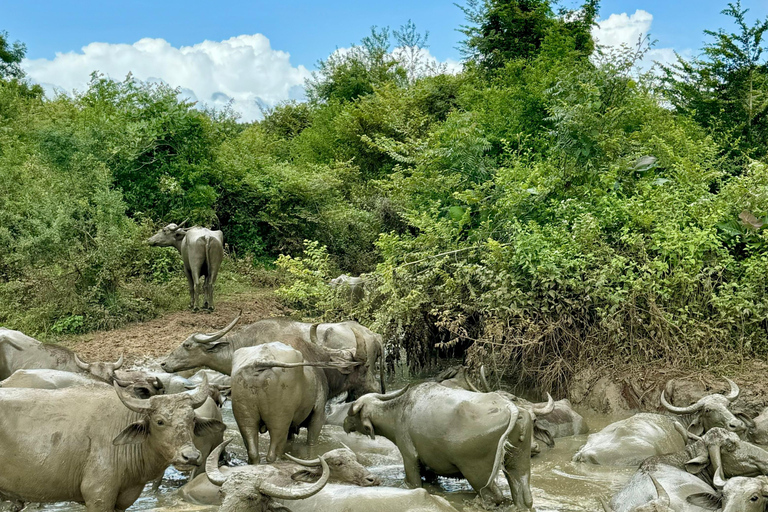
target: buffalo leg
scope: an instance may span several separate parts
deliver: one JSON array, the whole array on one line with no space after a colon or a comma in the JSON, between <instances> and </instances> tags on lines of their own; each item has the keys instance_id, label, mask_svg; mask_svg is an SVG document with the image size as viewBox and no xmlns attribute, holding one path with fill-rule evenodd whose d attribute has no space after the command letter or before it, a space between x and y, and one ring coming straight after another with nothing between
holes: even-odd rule
<instances>
[{"instance_id":1,"label":"buffalo leg","mask_svg":"<svg viewBox=\"0 0 768 512\"><path fill-rule=\"evenodd\" d=\"M321 430L325 423L326 418L325 411L325 404L317 408L313 411L312 416L307 427L307 440L310 452L309 457L311 458L315 458L315 449Z\"/></svg>"},{"instance_id":2,"label":"buffalo leg","mask_svg":"<svg viewBox=\"0 0 768 512\"><path fill-rule=\"evenodd\" d=\"M185 268L185 273L187 278L189 290L190 298L190 309L194 310L196 306L195 295L195 283L190 270Z\"/></svg>"},{"instance_id":3,"label":"buffalo leg","mask_svg":"<svg viewBox=\"0 0 768 512\"><path fill-rule=\"evenodd\" d=\"M128 508L138 499L141 494L143 490L143 486L139 485L139 486L132 487L125 489L118 495L115 506L115 510L121 510L123 511Z\"/></svg>"},{"instance_id":4,"label":"buffalo leg","mask_svg":"<svg viewBox=\"0 0 768 512\"><path fill-rule=\"evenodd\" d=\"M270 421L268 425L268 429L270 436L270 445L267 457L267 462L271 463L284 454L287 441L287 435L291 425L291 417L287 418L275 418Z\"/></svg>"},{"instance_id":5,"label":"buffalo leg","mask_svg":"<svg viewBox=\"0 0 768 512\"><path fill-rule=\"evenodd\" d=\"M406 485L410 488L419 488L422 486L420 466L417 452L410 442L397 445L402 455L405 472L405 479Z\"/></svg>"}]
</instances>

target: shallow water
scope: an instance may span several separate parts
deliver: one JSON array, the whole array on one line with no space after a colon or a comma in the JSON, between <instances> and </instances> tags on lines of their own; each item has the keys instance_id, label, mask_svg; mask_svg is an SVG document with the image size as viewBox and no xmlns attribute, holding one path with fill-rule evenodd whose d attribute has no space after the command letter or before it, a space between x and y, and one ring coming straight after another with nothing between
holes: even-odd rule
<instances>
[{"instance_id":1,"label":"shallow water","mask_svg":"<svg viewBox=\"0 0 768 512\"><path fill-rule=\"evenodd\" d=\"M572 455L585 443L587 435L556 439L555 447L533 458L531 483L535 510L539 512L593 512L602 510L597 500L598 496L608 496L630 478L635 469L598 466L571 462ZM381 478L383 486L403 487L404 473L399 453L393 444L380 437L374 442L358 434L346 435L340 427L326 426L320 436L318 453L341 447L343 443L359 453L360 461ZM161 510L171 512L200 511L214 511L218 508L188 504L177 496L177 491L186 481L186 476L170 467L166 472L159 491L153 492L149 483L142 495L129 510ZM475 500L476 495L465 480L440 478L436 484L426 484L425 488L431 493L445 497L457 509L467 512L478 510ZM229 425L224 438L235 438L227 450L233 454L233 464L242 464L247 457L231 411L231 404L227 403L223 410L224 421ZM608 424L624 417L602 415L590 412L580 411L594 433ZM63 512L84 512L85 507L71 502L36 506L39 510ZM310 457L302 434L294 443L290 451L300 457ZM497 482L508 497L509 489L501 473ZM261 445L262 453L268 444L268 436L264 435Z\"/></svg>"}]
</instances>

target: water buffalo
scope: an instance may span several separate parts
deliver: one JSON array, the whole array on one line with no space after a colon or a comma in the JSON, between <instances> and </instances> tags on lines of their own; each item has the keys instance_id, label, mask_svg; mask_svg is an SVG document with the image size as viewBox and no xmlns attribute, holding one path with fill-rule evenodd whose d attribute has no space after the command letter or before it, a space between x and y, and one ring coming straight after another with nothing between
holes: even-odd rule
<instances>
[{"instance_id":1,"label":"water buffalo","mask_svg":"<svg viewBox=\"0 0 768 512\"><path fill-rule=\"evenodd\" d=\"M495 393L478 393L446 387L434 382L426 382L415 386L408 386L396 392L385 395L372 393L359 398L351 407L344 425L345 432L358 431L373 438L377 432L396 444L403 458L407 485L412 488L421 486L422 468L435 475L465 478L480 495L497 503L504 499L494 480L502 465L516 507L528 509L533 505L530 487L532 420L527 412Z\"/></svg>"},{"instance_id":2,"label":"water buffalo","mask_svg":"<svg viewBox=\"0 0 768 512\"><path fill-rule=\"evenodd\" d=\"M20 369L50 369L81 373L88 373L105 382L111 383L115 370L119 369L123 363L122 355L116 363L85 363L79 359L75 353L67 348L54 344L45 344L18 331L0 327L0 380L4 380Z\"/></svg>"},{"instance_id":3,"label":"water buffalo","mask_svg":"<svg viewBox=\"0 0 768 512\"><path fill-rule=\"evenodd\" d=\"M631 512L675 512L670 506L670 497L662 485L658 481L652 473L649 476L655 488L657 494L657 498L643 505L638 506L631 510ZM610 504L601 499L602 504L605 512L615 512L610 506Z\"/></svg>"},{"instance_id":4,"label":"water buffalo","mask_svg":"<svg viewBox=\"0 0 768 512\"><path fill-rule=\"evenodd\" d=\"M762 475L768 473L768 452L739 438L735 433L719 428L713 428L701 437L687 433L695 441L688 445L684 449L672 454L652 457L643 462L631 480L612 498L611 505L617 512L627 512L654 499L656 492L649 475L653 475L670 494L671 508L675 510L691 510L692 506L685 500L690 495L715 492L711 486L722 487L728 477ZM680 433L685 433L684 427L679 426Z\"/></svg>"},{"instance_id":5,"label":"water buffalo","mask_svg":"<svg viewBox=\"0 0 768 512\"><path fill-rule=\"evenodd\" d=\"M765 512L768 508L768 478L762 476L754 478L740 477L734 477L727 481L720 492L706 492L688 496L687 502L707 510L720 510L724 512Z\"/></svg>"},{"instance_id":6,"label":"water buffalo","mask_svg":"<svg viewBox=\"0 0 768 512\"><path fill-rule=\"evenodd\" d=\"M363 300L365 293L365 282L363 278L359 277L353 277L343 274L330 280L329 285L334 288L346 289L351 304L354 305Z\"/></svg>"},{"instance_id":7,"label":"water buffalo","mask_svg":"<svg viewBox=\"0 0 768 512\"><path fill-rule=\"evenodd\" d=\"M219 331L208 334L197 333L190 336L161 363L161 367L168 372L175 372L204 366L230 376L232 365L232 353L240 348L289 339L297 339L334 349L354 350L356 354L365 355L369 391L379 391L384 389L384 355L380 336L356 322L346 322L326 324L317 324L313 334L312 324L301 322L283 317L265 319L246 326L238 332L228 334L240 319L239 315L227 326ZM375 386L374 372L377 360L379 364L379 390ZM354 389L350 399L356 398ZM364 343L361 348L359 339Z\"/></svg>"},{"instance_id":8,"label":"water buffalo","mask_svg":"<svg viewBox=\"0 0 768 512\"><path fill-rule=\"evenodd\" d=\"M376 391L380 387L368 363L367 340L358 328L351 331L356 341L354 350L337 350L324 347L308 340L316 339L320 324L311 324L306 338L301 334L295 334L296 330L302 331L292 320L281 318L264 320L247 326L239 332L227 335L239 319L239 315L230 324L220 331L209 334L196 334L189 337L167 357L161 366L165 371L178 371L202 366L206 366L226 375L231 375L233 355L236 350L277 341L285 343L299 351L307 362L335 361L348 363L344 372L332 368L324 370L329 384L329 398L347 392L354 396ZM350 373L348 369L356 364Z\"/></svg>"},{"instance_id":9,"label":"water buffalo","mask_svg":"<svg viewBox=\"0 0 768 512\"><path fill-rule=\"evenodd\" d=\"M204 296L203 309L214 310L213 292L220 266L224 256L224 243L222 231L214 231L197 226L187 228L183 228L184 223L178 225L171 223L161 229L146 241L151 246L168 247L173 246L178 250L182 257L185 274L188 281L190 297L190 308L196 311L199 294L198 289L201 283L201 278L204 278L203 288Z\"/></svg>"},{"instance_id":10,"label":"water buffalo","mask_svg":"<svg viewBox=\"0 0 768 512\"><path fill-rule=\"evenodd\" d=\"M694 404L684 407L677 407L670 404L666 399L664 390L661 394L661 404L669 411L678 414L693 415L688 427L689 431L696 435L700 435L715 427L721 427L739 433L745 432L746 428L745 423L734 415L728 408L731 402L735 400L740 394L740 389L732 380L725 378L730 386L730 390L726 395L716 394L711 394L703 397Z\"/></svg>"},{"instance_id":11,"label":"water buffalo","mask_svg":"<svg viewBox=\"0 0 768 512\"><path fill-rule=\"evenodd\" d=\"M321 476L316 482L308 486L298 489L293 486L294 481L279 468L272 465L250 465L242 467L225 475L218 469L218 463L221 452L228 442L227 441L215 449L206 460L206 473L210 482L221 487L219 491L222 497L221 512L266 512L271 511L276 512L288 510L283 506L277 503L273 499L294 500L305 499L319 492L326 484L331 474L328 465L322 456L318 458L317 462L322 468Z\"/></svg>"},{"instance_id":12,"label":"water buffalo","mask_svg":"<svg viewBox=\"0 0 768 512\"><path fill-rule=\"evenodd\" d=\"M271 439L266 461L274 462L276 458L283 455L290 432L304 426L308 429L307 439L310 447L314 446L325 422L325 407L328 396L328 383L325 374L319 365L334 366L329 362L306 362L301 352L281 342L275 342L251 347L245 347L235 351L233 358L232 385L232 396L233 412L248 451L248 459L251 464L259 464L259 431L265 429L269 432Z\"/></svg>"},{"instance_id":13,"label":"water buffalo","mask_svg":"<svg viewBox=\"0 0 768 512\"><path fill-rule=\"evenodd\" d=\"M333 484L328 484L317 494L309 498L290 503L291 512L320 512L329 511L364 512L459 512L447 500L439 496L431 495L423 488L409 489L386 487L364 488L353 486ZM469 506L464 510L470 510Z\"/></svg>"},{"instance_id":14,"label":"water buffalo","mask_svg":"<svg viewBox=\"0 0 768 512\"><path fill-rule=\"evenodd\" d=\"M636 466L649 457L677 452L685 447L685 439L678 431L676 427L676 420L667 416L653 413L639 413L629 418L612 423L600 431L589 436L585 445L581 447L573 457L573 462L586 462L594 464L620 466Z\"/></svg>"},{"instance_id":15,"label":"water buffalo","mask_svg":"<svg viewBox=\"0 0 768 512\"><path fill-rule=\"evenodd\" d=\"M8 378L0 382L0 388L25 388L48 389L60 389L73 386L79 386L101 382L88 375L59 370L39 369L32 369L28 370L22 369L15 372Z\"/></svg>"},{"instance_id":16,"label":"water buffalo","mask_svg":"<svg viewBox=\"0 0 768 512\"><path fill-rule=\"evenodd\" d=\"M380 480L357 461L355 454L347 448L339 448L323 454L323 458L327 463L330 471L329 482L348 484L364 487L380 485ZM197 504L206 505L221 505L221 499L218 492L220 487L210 482L206 474L201 474L180 489L179 494L186 501ZM292 459L297 462L277 462L270 465L274 467L280 469L283 474L288 475L292 480L310 483L315 482L321 475L321 469L313 462ZM246 470L247 466L232 467L222 467L218 469L225 477L231 473Z\"/></svg>"},{"instance_id":17,"label":"water buffalo","mask_svg":"<svg viewBox=\"0 0 768 512\"><path fill-rule=\"evenodd\" d=\"M85 504L89 511L125 510L137 499L146 483L159 477L170 463L182 470L189 470L202 463L201 453L193 446L193 434L225 429L225 424L215 420L195 417L194 410L204 404L208 397L207 382L198 389L186 394L156 396L144 401L127 395L115 384L115 390L102 385L72 387L58 390L7 388L0 390L0 458L3 462L3 469L0 473L0 494L14 500L40 502L74 501Z\"/></svg>"}]
</instances>

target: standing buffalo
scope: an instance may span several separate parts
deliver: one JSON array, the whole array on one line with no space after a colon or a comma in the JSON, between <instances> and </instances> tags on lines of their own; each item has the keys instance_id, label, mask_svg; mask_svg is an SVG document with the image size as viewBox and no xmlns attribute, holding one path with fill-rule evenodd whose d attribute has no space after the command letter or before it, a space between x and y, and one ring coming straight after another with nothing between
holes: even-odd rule
<instances>
[{"instance_id":1,"label":"standing buffalo","mask_svg":"<svg viewBox=\"0 0 768 512\"><path fill-rule=\"evenodd\" d=\"M368 352L369 340L359 328L350 331L354 340L353 349L333 350L308 340L318 339L317 332L321 329L319 324L303 324L287 318L276 318L263 320L247 326L238 332L227 335L239 320L239 315L230 324L220 331L209 334L195 334L189 337L167 357L161 366L165 371L174 372L204 366L228 375L232 373L233 354L238 349L255 346L276 341L282 341L302 353L305 360L310 362L327 361L332 357L338 361L344 360L349 363L358 363L351 372L347 370L343 373L336 369L325 369L329 384L329 398L347 391L352 397L379 390L380 384L373 373ZM305 338L303 325L307 325Z\"/></svg>"},{"instance_id":2,"label":"standing buffalo","mask_svg":"<svg viewBox=\"0 0 768 512\"><path fill-rule=\"evenodd\" d=\"M214 231L197 226L187 228L183 228L184 223L178 225L171 223L161 229L146 241L152 246L167 247L173 246L178 250L182 258L186 277L188 281L190 297L190 308L196 311L199 294L198 289L201 282L201 278L205 278L203 285L204 297L203 309L214 310L213 292L220 266L224 256L224 244L222 231Z\"/></svg>"},{"instance_id":3,"label":"standing buffalo","mask_svg":"<svg viewBox=\"0 0 768 512\"><path fill-rule=\"evenodd\" d=\"M358 303L364 298L365 292L365 282L363 278L359 277L353 277L343 274L329 281L329 283L332 288L346 289L348 294L349 300L351 305L354 305Z\"/></svg>"},{"instance_id":4,"label":"standing buffalo","mask_svg":"<svg viewBox=\"0 0 768 512\"><path fill-rule=\"evenodd\" d=\"M413 387L409 386L387 395L369 394L358 399L351 407L344 425L345 432L357 431L373 438L378 433L396 444L402 455L407 486L421 487L422 468L434 475L465 478L481 496L487 493L493 502L500 503L504 497L494 481L501 466L510 486L513 502L518 508L531 509L532 499L530 487L532 422L528 413L496 393L478 393L446 387L434 382L427 382Z\"/></svg>"},{"instance_id":5,"label":"standing buffalo","mask_svg":"<svg viewBox=\"0 0 768 512\"><path fill-rule=\"evenodd\" d=\"M114 371L120 368L123 363L122 355L116 363L86 363L80 360L75 353L67 348L54 344L45 344L18 331L0 327L0 380L6 379L19 369L49 369L80 373L87 373L98 380L111 383L114 376Z\"/></svg>"},{"instance_id":6,"label":"standing buffalo","mask_svg":"<svg viewBox=\"0 0 768 512\"><path fill-rule=\"evenodd\" d=\"M259 464L259 431L264 428L271 434L267 462L274 462L276 458L283 455L290 430L307 427L307 440L310 447L315 445L325 421L325 407L328 396L328 382L319 365L330 365L330 361L306 362L301 352L283 343L275 342L246 348L238 349L233 356L232 393L233 412L248 451L249 464ZM348 363L350 369L359 363Z\"/></svg>"},{"instance_id":7,"label":"standing buffalo","mask_svg":"<svg viewBox=\"0 0 768 512\"><path fill-rule=\"evenodd\" d=\"M208 397L207 382L191 393L156 396L144 401L127 395L115 383L115 390L103 385L71 387L59 390L9 388L0 390L0 458L3 469L0 473L0 495L19 501L48 502L73 501L85 504L90 512L101 511L125 510L139 497L146 483L160 477L170 463L182 470L189 470L203 463L201 454L193 443L193 434L225 430L225 425L220 421L195 417L194 410L204 404Z\"/></svg>"}]
</instances>

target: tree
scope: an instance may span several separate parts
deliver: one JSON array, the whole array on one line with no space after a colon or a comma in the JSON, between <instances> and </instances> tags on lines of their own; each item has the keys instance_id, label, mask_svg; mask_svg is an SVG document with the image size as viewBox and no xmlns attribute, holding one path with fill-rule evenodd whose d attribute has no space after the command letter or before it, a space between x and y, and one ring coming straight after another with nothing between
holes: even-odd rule
<instances>
[{"instance_id":1,"label":"tree","mask_svg":"<svg viewBox=\"0 0 768 512\"><path fill-rule=\"evenodd\" d=\"M464 13L469 24L462 26L460 30L467 38L462 44L462 52L468 60L476 63L486 70L493 70L503 68L506 62L517 59L529 59L537 55L546 37L554 31L561 32L573 39L575 48L587 56L595 49L590 31L597 14L598 0L589 0L577 11L562 10L555 14L549 0L468 0L466 7L456 4Z\"/></svg>"},{"instance_id":2,"label":"tree","mask_svg":"<svg viewBox=\"0 0 768 512\"><path fill-rule=\"evenodd\" d=\"M760 158L766 156L768 140L768 59L763 55L767 47L763 39L768 27L768 18L748 26L745 16L749 9L743 9L738 1L730 4L721 13L730 16L738 28L737 32L714 31L706 30L705 34L715 39L703 48L703 58L696 58L689 61L678 55L676 63L670 66L663 66L666 96L678 112L690 116L702 125L712 130L725 150L739 164L745 157Z\"/></svg>"},{"instance_id":3,"label":"tree","mask_svg":"<svg viewBox=\"0 0 768 512\"><path fill-rule=\"evenodd\" d=\"M17 41L10 45L7 31L0 31L0 79L6 80L15 79L22 79L25 75L24 71L20 68L20 63L23 59L26 53L26 46L22 43Z\"/></svg>"}]
</instances>

